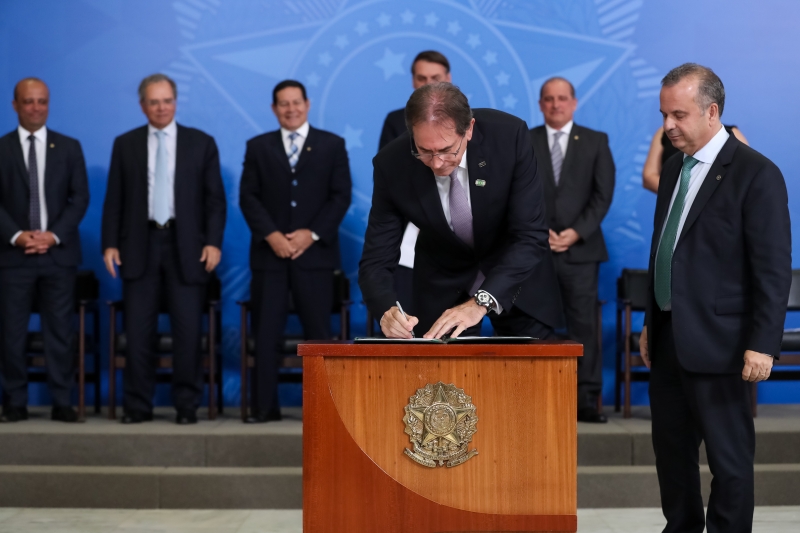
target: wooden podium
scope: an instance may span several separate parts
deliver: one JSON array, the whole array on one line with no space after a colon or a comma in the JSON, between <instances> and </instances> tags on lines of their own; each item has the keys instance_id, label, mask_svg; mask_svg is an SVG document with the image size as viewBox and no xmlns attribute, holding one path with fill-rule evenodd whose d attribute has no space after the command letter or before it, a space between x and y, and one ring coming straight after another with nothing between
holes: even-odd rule
<instances>
[{"instance_id":1,"label":"wooden podium","mask_svg":"<svg viewBox=\"0 0 800 533\"><path fill-rule=\"evenodd\" d=\"M303 413L303 530L312 533L387 533L577 531L576 357L582 355L582 345L569 342L534 341L524 344L383 344L315 343L300 344L298 352L304 358ZM430 468L417 463L403 453L412 446L403 418L411 397L422 387L440 382L455 385L471 397L478 420L470 446L479 453L459 466Z\"/></svg>"}]
</instances>

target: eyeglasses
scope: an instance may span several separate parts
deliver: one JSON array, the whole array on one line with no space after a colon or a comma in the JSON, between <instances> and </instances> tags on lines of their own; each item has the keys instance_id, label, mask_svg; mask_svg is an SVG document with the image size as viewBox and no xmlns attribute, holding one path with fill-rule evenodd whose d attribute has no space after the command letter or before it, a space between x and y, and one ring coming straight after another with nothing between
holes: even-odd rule
<instances>
[{"instance_id":1,"label":"eyeglasses","mask_svg":"<svg viewBox=\"0 0 800 533\"><path fill-rule=\"evenodd\" d=\"M417 159L425 163L428 163L432 161L433 157L437 157L441 161L446 163L455 161L460 151L465 135L462 135L459 145L456 151L452 153L421 154L414 149L415 144L412 136L410 139L411 145L411 154Z\"/></svg>"}]
</instances>

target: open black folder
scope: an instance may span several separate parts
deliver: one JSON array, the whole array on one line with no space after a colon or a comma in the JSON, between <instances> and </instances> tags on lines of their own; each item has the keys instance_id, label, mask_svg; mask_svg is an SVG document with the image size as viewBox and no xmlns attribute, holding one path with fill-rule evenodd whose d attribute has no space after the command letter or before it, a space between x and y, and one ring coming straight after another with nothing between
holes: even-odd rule
<instances>
[{"instance_id":1,"label":"open black folder","mask_svg":"<svg viewBox=\"0 0 800 533\"><path fill-rule=\"evenodd\" d=\"M450 337L442 339L435 339L415 338L407 339L376 337L355 337L354 343L411 343L436 344L509 344L524 343L538 339L532 337L522 336L494 336L490 337L472 336L467 336L463 337Z\"/></svg>"}]
</instances>

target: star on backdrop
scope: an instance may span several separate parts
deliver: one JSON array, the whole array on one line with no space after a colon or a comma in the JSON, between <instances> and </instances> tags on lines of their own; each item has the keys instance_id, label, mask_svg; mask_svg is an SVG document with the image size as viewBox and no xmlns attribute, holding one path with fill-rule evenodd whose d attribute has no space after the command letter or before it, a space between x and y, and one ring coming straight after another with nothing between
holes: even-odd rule
<instances>
[{"instance_id":1,"label":"star on backdrop","mask_svg":"<svg viewBox=\"0 0 800 533\"><path fill-rule=\"evenodd\" d=\"M380 60L374 63L377 66L383 70L385 81L395 74L404 75L405 71L401 63L405 56L405 54L393 54L389 48L385 48L384 55Z\"/></svg>"}]
</instances>

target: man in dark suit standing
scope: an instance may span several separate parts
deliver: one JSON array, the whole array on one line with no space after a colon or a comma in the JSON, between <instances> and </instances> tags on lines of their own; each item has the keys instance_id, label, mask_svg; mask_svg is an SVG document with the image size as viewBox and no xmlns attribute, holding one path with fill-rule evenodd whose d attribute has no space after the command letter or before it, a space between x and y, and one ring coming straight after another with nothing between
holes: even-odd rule
<instances>
[{"instance_id":1,"label":"man in dark suit standing","mask_svg":"<svg viewBox=\"0 0 800 533\"><path fill-rule=\"evenodd\" d=\"M611 205L615 181L615 167L606 134L574 124L573 117L577 104L573 85L567 79L557 77L547 80L541 87L539 104L546 124L531 130L531 136L540 174L543 178L550 246L552 251L570 339L583 344L585 353L578 361L578 421L604 423L608 420L597 408L599 398L602 392L602 353L597 341L596 303L598 298L598 271L600 262L609 260L600 224Z\"/></svg>"},{"instance_id":2,"label":"man in dark suit standing","mask_svg":"<svg viewBox=\"0 0 800 533\"><path fill-rule=\"evenodd\" d=\"M281 128L248 140L240 186L240 208L251 230L250 264L252 271L251 297L253 301L253 325L256 341L256 368L252 399L253 423L281 419L277 390L278 367L280 362L278 348L284 333L290 290L307 339L330 339L330 315L333 304L333 273L340 265L338 230L351 202L351 180L347 153L342 137L309 126L307 118L310 105L304 86L295 80L284 80L274 87L272 108Z\"/></svg>"},{"instance_id":3,"label":"man in dark suit standing","mask_svg":"<svg viewBox=\"0 0 800 533\"><path fill-rule=\"evenodd\" d=\"M394 282L398 300L408 313L414 313L413 300L413 282L414 250L419 229L412 223L407 223L403 237L399 262L394 274ZM438 51L429 50L418 53L411 65L412 85L415 90L427 84L445 81L451 82L450 64L447 58ZM383 149L387 144L406 132L405 115L405 108L400 108L389 113L384 122L379 144L379 150Z\"/></svg>"},{"instance_id":4,"label":"man in dark suit standing","mask_svg":"<svg viewBox=\"0 0 800 533\"><path fill-rule=\"evenodd\" d=\"M178 125L174 120L177 96L175 83L162 73L144 78L139 87L140 105L149 123L115 138L112 154L102 223L102 244L106 269L115 278L118 265L123 282L128 345L122 423L136 423L152 420L152 405L156 375L154 352L160 303L163 294L167 302L174 342L172 396L179 424L197 423L196 411L202 394L201 323L207 284L210 274L219 263L226 215L226 202L216 143L213 138L199 130Z\"/></svg>"},{"instance_id":5,"label":"man in dark suit standing","mask_svg":"<svg viewBox=\"0 0 800 533\"><path fill-rule=\"evenodd\" d=\"M380 318L382 330L387 337L410 338L414 327L427 338L440 338L444 335L478 334L482 319L488 312L493 325L499 335L525 335L547 339L560 324L561 314L557 283L551 260L541 184L526 124L514 116L488 109L471 109L465 95L454 85L443 82L423 86L413 93L404 110L409 130L384 148L374 159L374 192L358 279L368 308ZM391 274L397 264L405 220L419 226L414 273L414 304L418 316L405 316L396 306Z\"/></svg>"},{"instance_id":6,"label":"man in dark suit standing","mask_svg":"<svg viewBox=\"0 0 800 533\"><path fill-rule=\"evenodd\" d=\"M73 323L75 304L74 296L77 268L81 261L81 249L78 227L90 201L85 163L80 143L45 127L49 109L49 90L43 81L28 77L15 86L13 106L19 117L19 127L0 139L0 242L0 300L0 361L0 381L3 391L2 422L14 422L27 419L27 376L26 343L28 325L34 298L38 298L42 326L49 392L53 403L51 419L75 423L79 419L71 404L70 394L74 380Z\"/></svg>"},{"instance_id":7,"label":"man in dark suit standing","mask_svg":"<svg viewBox=\"0 0 800 533\"><path fill-rule=\"evenodd\" d=\"M755 435L751 407L751 383L768 379L774 357L779 356L791 278L791 241L787 191L781 172L770 160L737 140L720 123L725 97L723 83L710 69L691 63L672 69L662 81L660 104L666 133L679 152L666 161L661 174L655 214L649 268L650 282L644 329L640 341L642 356L651 369L650 388L653 439L663 512L668 522L664 532L700 533L704 530L718 532L751 532L754 507L754 471ZM706 518L701 497L698 447L704 440L713 480Z\"/></svg>"}]
</instances>

